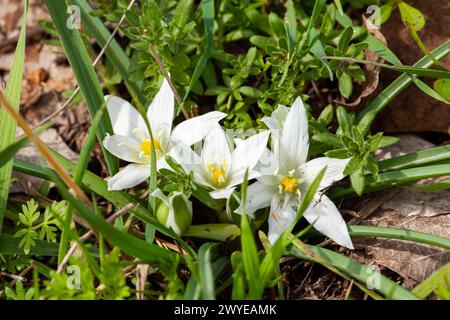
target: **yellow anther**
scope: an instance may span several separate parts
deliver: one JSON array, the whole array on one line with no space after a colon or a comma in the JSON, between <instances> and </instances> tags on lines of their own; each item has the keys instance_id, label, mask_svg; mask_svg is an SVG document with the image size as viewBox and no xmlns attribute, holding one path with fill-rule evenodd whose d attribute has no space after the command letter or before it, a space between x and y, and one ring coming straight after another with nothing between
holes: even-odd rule
<instances>
[{"instance_id":1,"label":"yellow anther","mask_svg":"<svg viewBox=\"0 0 450 320\"><path fill-rule=\"evenodd\" d=\"M285 176L281 182L282 188L283 186L284 191L291 193L295 192L297 189L299 185L298 181L296 178L287 176L286 178Z\"/></svg>"},{"instance_id":2,"label":"yellow anther","mask_svg":"<svg viewBox=\"0 0 450 320\"><path fill-rule=\"evenodd\" d=\"M141 143L141 151L143 155L151 156L152 147L152 144L151 139L147 138ZM155 151L160 151L161 149L159 141L155 139L153 139L153 143L155 148Z\"/></svg>"},{"instance_id":3,"label":"yellow anther","mask_svg":"<svg viewBox=\"0 0 450 320\"><path fill-rule=\"evenodd\" d=\"M225 174L221 167L217 167L213 165L212 167L211 174L212 180L215 186L219 186L222 185L225 181Z\"/></svg>"}]
</instances>

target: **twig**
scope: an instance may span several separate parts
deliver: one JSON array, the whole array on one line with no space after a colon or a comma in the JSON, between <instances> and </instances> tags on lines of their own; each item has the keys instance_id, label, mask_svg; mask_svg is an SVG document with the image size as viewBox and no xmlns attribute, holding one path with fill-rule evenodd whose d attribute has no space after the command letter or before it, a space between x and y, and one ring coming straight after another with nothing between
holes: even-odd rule
<instances>
[{"instance_id":1,"label":"twig","mask_svg":"<svg viewBox=\"0 0 450 320\"><path fill-rule=\"evenodd\" d=\"M153 56L165 78L168 82L170 87L172 90L176 100L178 104L181 104L182 102L181 98L176 89L159 55L156 50L151 43L150 45L149 43L149 49L152 56ZM190 116L187 112L183 106L182 107L182 112L186 120L190 118Z\"/></svg>"},{"instance_id":2,"label":"twig","mask_svg":"<svg viewBox=\"0 0 450 320\"><path fill-rule=\"evenodd\" d=\"M130 203L124 207L119 210L110 216L105 220L109 223L110 223L114 222L117 218L125 214L129 210L136 207L137 205ZM61 263L58 267L56 273L59 274L61 273L68 261L78 247L78 243L74 243L70 248L64 257ZM92 230L87 231L84 235L80 237L79 241L83 242L87 240L93 235L94 235L94 231Z\"/></svg>"},{"instance_id":3,"label":"twig","mask_svg":"<svg viewBox=\"0 0 450 320\"><path fill-rule=\"evenodd\" d=\"M61 107L51 114L42 120L35 126L34 126L33 130L38 127L46 123L58 115L67 108L67 107L73 100L80 91L80 87L78 85L75 90L65 103ZM96 66L105 53L107 49L112 42L119 29L121 25L124 21L126 17L125 13L124 13L113 31L102 49L92 64L93 67L97 67ZM127 11L131 9L134 4L136 0L131 0L129 6L127 7ZM23 133L19 138L25 137Z\"/></svg>"},{"instance_id":4,"label":"twig","mask_svg":"<svg viewBox=\"0 0 450 320\"><path fill-rule=\"evenodd\" d=\"M25 277L28 272L33 269L33 266L29 266L23 270L19 275L14 276L15 278L9 284L10 287L12 287L16 284L17 280L19 280L23 282L26 282L27 280ZM5 291L4 290L0 290L0 299L5 293Z\"/></svg>"}]
</instances>

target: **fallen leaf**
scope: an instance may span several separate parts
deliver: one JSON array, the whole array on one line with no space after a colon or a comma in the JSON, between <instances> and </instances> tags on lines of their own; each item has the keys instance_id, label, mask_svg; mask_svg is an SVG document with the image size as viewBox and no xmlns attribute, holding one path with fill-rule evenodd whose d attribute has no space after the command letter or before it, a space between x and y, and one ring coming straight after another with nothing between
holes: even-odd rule
<instances>
[{"instance_id":1,"label":"fallen leaf","mask_svg":"<svg viewBox=\"0 0 450 320\"><path fill-rule=\"evenodd\" d=\"M56 129L51 128L39 135L39 136L44 143L64 156L72 161L76 161L78 159L78 155L69 148L58 133ZM10 193L25 193L31 188L38 189L42 183L42 179L27 175L15 171L13 175L17 180L11 185ZM29 144L23 148L16 154L16 158L33 164L42 165L44 161L36 148L33 144ZM19 127L17 131L17 136L22 135L22 131Z\"/></svg>"},{"instance_id":2,"label":"fallen leaf","mask_svg":"<svg viewBox=\"0 0 450 320\"><path fill-rule=\"evenodd\" d=\"M376 90L378 86L379 82L379 75L381 67L370 64L365 64L364 71L366 78L365 82L361 85L363 89L356 99L352 102L348 103L340 102L342 104L349 107L354 107L360 104L362 99L368 96ZM385 37L377 27L372 24L370 20L363 16L364 24L370 34L371 34L385 44L387 43ZM380 58L376 53L368 49L367 49L365 53L365 60L376 61L383 64L384 59Z\"/></svg>"},{"instance_id":3,"label":"fallen leaf","mask_svg":"<svg viewBox=\"0 0 450 320\"><path fill-rule=\"evenodd\" d=\"M364 203L376 203L377 207L369 215L365 215L365 209L361 206L355 209L363 215L363 219L354 219L353 223L383 227L397 228L428 233L443 237L450 238L450 190L427 192L406 188L399 187L368 195L357 201ZM388 268L394 271L406 279L410 279L416 282L421 282L438 269L450 261L450 251L433 246L407 241L392 239L375 239L364 237L354 237L355 248L360 249L353 253L369 261ZM433 147L432 143L413 135L399 135L401 140L396 144L376 152L377 159L385 159ZM416 185L424 185L448 179L448 177L440 177L438 178L426 179L415 182ZM345 207L351 207L350 203Z\"/></svg>"}]
</instances>

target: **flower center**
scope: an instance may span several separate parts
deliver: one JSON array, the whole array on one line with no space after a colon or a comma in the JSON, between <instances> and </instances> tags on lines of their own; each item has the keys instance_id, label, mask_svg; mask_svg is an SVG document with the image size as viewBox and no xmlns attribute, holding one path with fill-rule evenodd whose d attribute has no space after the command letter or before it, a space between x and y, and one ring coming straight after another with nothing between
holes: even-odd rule
<instances>
[{"instance_id":1,"label":"flower center","mask_svg":"<svg viewBox=\"0 0 450 320\"><path fill-rule=\"evenodd\" d=\"M225 183L226 179L226 164L222 166L214 165L216 164L210 164L208 169L212 182L215 186L220 186Z\"/></svg>"},{"instance_id":2,"label":"flower center","mask_svg":"<svg viewBox=\"0 0 450 320\"><path fill-rule=\"evenodd\" d=\"M292 193L296 191L299 185L299 184L298 180L294 177L287 176L283 178L281 182L282 189L286 192Z\"/></svg>"},{"instance_id":3,"label":"flower center","mask_svg":"<svg viewBox=\"0 0 450 320\"><path fill-rule=\"evenodd\" d=\"M152 142L150 138L145 138L141 144L141 151L143 155L151 156L152 148ZM153 139L153 143L155 148L155 151L161 151L161 149L159 141L157 139Z\"/></svg>"}]
</instances>

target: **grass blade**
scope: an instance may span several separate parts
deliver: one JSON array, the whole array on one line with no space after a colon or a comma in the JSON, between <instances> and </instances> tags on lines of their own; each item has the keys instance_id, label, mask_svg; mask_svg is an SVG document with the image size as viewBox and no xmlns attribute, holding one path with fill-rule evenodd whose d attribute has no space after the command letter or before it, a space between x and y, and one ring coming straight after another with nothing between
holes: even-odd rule
<instances>
[{"instance_id":1,"label":"grass blade","mask_svg":"<svg viewBox=\"0 0 450 320\"><path fill-rule=\"evenodd\" d=\"M212 265L212 261L217 252L219 248L219 243L204 243L200 248L198 254L198 264L199 278L199 282L202 292L202 299L211 300L215 300L215 278Z\"/></svg>"},{"instance_id":2,"label":"grass blade","mask_svg":"<svg viewBox=\"0 0 450 320\"><path fill-rule=\"evenodd\" d=\"M0 237L0 254L24 255L23 249L19 248L19 243L21 239L20 238L16 238L12 235L6 234L2 234ZM45 256L58 256L58 247L56 244L37 239L35 239L35 245L31 247L28 255Z\"/></svg>"},{"instance_id":3,"label":"grass blade","mask_svg":"<svg viewBox=\"0 0 450 320\"><path fill-rule=\"evenodd\" d=\"M132 213L140 220L146 223L151 224L160 232L165 235L177 240L180 244L191 256L195 257L196 255L195 251L182 239L177 234L160 223L150 215L150 214L145 208L145 204L123 191L108 191L107 184L104 180L86 169L83 177L82 186L109 201L119 208L123 207L130 203L135 203L142 204L128 211ZM48 175L47 168L37 165L32 164L16 159L14 162L14 170L37 177L51 181L53 181L52 176ZM69 173L73 173L75 169L75 164L69 160L60 155L56 151L53 154Z\"/></svg>"},{"instance_id":4,"label":"grass blade","mask_svg":"<svg viewBox=\"0 0 450 320\"><path fill-rule=\"evenodd\" d=\"M24 10L21 29L11 70L5 93L7 100L11 102L15 111L18 111L20 102L21 90L21 84L23 76L23 71L25 55L26 37L26 20L28 9L28 0L23 1L24 6ZM5 165L0 168L0 234L2 229L3 221L6 210L6 206L11 182L11 178L13 163L12 161L8 161ZM0 140L0 150L2 150L14 141L16 133L16 122L12 116L8 113L6 109L2 108L0 110L0 128L2 128L3 136Z\"/></svg>"},{"instance_id":5,"label":"grass blade","mask_svg":"<svg viewBox=\"0 0 450 320\"><path fill-rule=\"evenodd\" d=\"M127 56L116 40L112 40L112 41L105 51L106 56L112 63L122 78L129 92L135 101L139 103L145 109L148 105L147 100L141 92L142 91L141 84L133 82L129 78L129 72L130 62ZM102 49L106 45L111 34L105 26L100 18L92 16L91 14L93 10L86 0L70 0L70 3L80 6L81 12L81 18L84 26L94 37Z\"/></svg>"},{"instance_id":6,"label":"grass blade","mask_svg":"<svg viewBox=\"0 0 450 320\"><path fill-rule=\"evenodd\" d=\"M68 5L67 0L44 0L54 23L69 62L76 77L81 91L86 101L92 119L98 110L104 103L104 96L102 92L101 87L91 61L85 47L78 30L67 27L68 11ZM99 139L107 165L111 175L117 173L119 169L118 160L104 148L102 142L107 133L113 133L111 122L107 113L105 113L97 130L97 138Z\"/></svg>"},{"instance_id":7,"label":"grass blade","mask_svg":"<svg viewBox=\"0 0 450 320\"><path fill-rule=\"evenodd\" d=\"M357 63L364 64L369 64L396 71L405 73L411 75L423 76L428 77L442 79L446 79L450 78L450 72L446 71L429 69L411 66L390 65L373 61L344 57L327 56L324 58L331 60L335 60L340 61Z\"/></svg>"},{"instance_id":8,"label":"grass blade","mask_svg":"<svg viewBox=\"0 0 450 320\"><path fill-rule=\"evenodd\" d=\"M379 273L364 265L358 263L343 255L324 248L314 246L306 245L309 250L334 267L358 281L362 283L370 283L374 276L377 275L380 284L379 288L374 288L379 292L389 298L399 300L416 300L419 298L406 289ZM294 241L294 245L289 246L286 251L287 254L298 258L310 261L314 261L310 256L305 254L301 249L296 246Z\"/></svg>"},{"instance_id":9,"label":"grass blade","mask_svg":"<svg viewBox=\"0 0 450 320\"><path fill-rule=\"evenodd\" d=\"M450 281L450 263L447 264L434 273L428 278L414 288L412 292L421 298L425 299L427 297L432 293L436 291L439 287L443 286L447 286ZM450 288L448 288L449 293L450 292Z\"/></svg>"},{"instance_id":10,"label":"grass blade","mask_svg":"<svg viewBox=\"0 0 450 320\"><path fill-rule=\"evenodd\" d=\"M0 152L0 168L9 162L19 151L30 143L30 139L26 136L22 138L11 144L2 150ZM49 123L45 125L44 125L33 130L33 132L37 135L38 135L43 132L47 129L53 124Z\"/></svg>"},{"instance_id":11,"label":"grass blade","mask_svg":"<svg viewBox=\"0 0 450 320\"><path fill-rule=\"evenodd\" d=\"M81 152L73 174L73 178L75 183L79 185L81 184L83 177L89 163L91 153L95 143L96 139L96 131L99 124L101 120L106 104L104 104L102 108L98 110L93 120L88 132L88 136ZM71 204L69 204L66 210L65 219L60 241L58 260L58 264L61 264L62 260L67 252L67 245L69 241L69 231L71 227L72 220L73 214L73 208Z\"/></svg>"},{"instance_id":12,"label":"grass blade","mask_svg":"<svg viewBox=\"0 0 450 320\"><path fill-rule=\"evenodd\" d=\"M393 228L376 227L372 226L356 225L349 225L348 228L351 236L357 236L376 237L394 239L398 239L417 242L436 246L442 248L450 250L450 239L445 238L426 233L409 230Z\"/></svg>"},{"instance_id":13,"label":"grass blade","mask_svg":"<svg viewBox=\"0 0 450 320\"><path fill-rule=\"evenodd\" d=\"M450 145L443 146L432 148L407 154L401 156L383 160L378 163L380 172L403 169L413 167L421 166L441 161L450 159Z\"/></svg>"},{"instance_id":14,"label":"grass blade","mask_svg":"<svg viewBox=\"0 0 450 320\"><path fill-rule=\"evenodd\" d=\"M58 191L64 199L68 201L79 214L84 219L98 232L102 233L111 243L120 247L125 252L140 259L145 262L160 264L165 264L166 267L173 266L177 256L174 252L162 248L130 235L117 229L106 222L103 218L96 214L90 207L73 197L55 173L50 170L46 173L55 181Z\"/></svg>"},{"instance_id":15,"label":"grass blade","mask_svg":"<svg viewBox=\"0 0 450 320\"><path fill-rule=\"evenodd\" d=\"M370 102L367 105L357 116L358 125L362 130L360 131L366 132L377 114L382 110L396 97L413 82L412 78L406 74L402 74L386 88L374 99ZM450 52L450 40L448 40L430 52L436 59L440 60L447 56ZM433 65L433 61L427 56L425 56L416 63L413 67L424 68L428 68Z\"/></svg>"},{"instance_id":16,"label":"grass blade","mask_svg":"<svg viewBox=\"0 0 450 320\"><path fill-rule=\"evenodd\" d=\"M411 182L422 179L434 177L443 176L450 174L450 164L437 164L422 167L403 169L381 173L376 177L366 176L366 182L364 190L364 193L367 193ZM352 187L348 188L334 187L331 192L331 197L335 199L343 197L347 197L356 196L356 194Z\"/></svg>"},{"instance_id":17,"label":"grass blade","mask_svg":"<svg viewBox=\"0 0 450 320\"><path fill-rule=\"evenodd\" d=\"M188 87L182 101L179 105L177 112L178 115L182 110L184 103L193 87L195 86L201 75L210 57L213 46L213 35L214 25L215 9L213 0L202 0L200 4L202 8L204 24L206 39L206 44L205 49L198 62L195 68Z\"/></svg>"}]
</instances>

